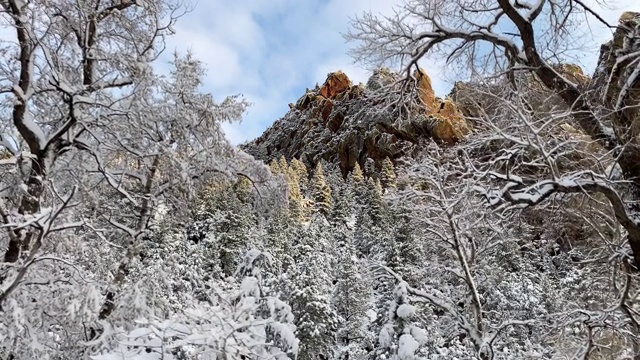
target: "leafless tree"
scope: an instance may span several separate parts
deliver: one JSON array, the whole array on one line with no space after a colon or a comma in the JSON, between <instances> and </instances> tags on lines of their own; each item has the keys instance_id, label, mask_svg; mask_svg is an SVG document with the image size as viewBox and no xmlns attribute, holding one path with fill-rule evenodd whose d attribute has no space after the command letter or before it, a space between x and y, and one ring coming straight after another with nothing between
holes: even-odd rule
<instances>
[{"instance_id":1,"label":"leafless tree","mask_svg":"<svg viewBox=\"0 0 640 360\"><path fill-rule=\"evenodd\" d=\"M200 93L204 71L201 63L188 54L174 56L168 77L155 73L152 66L164 51L166 37L172 35L175 22L190 7L179 1L139 1L1 0L0 16L13 33L12 38L0 42L1 144L10 151L0 163L0 243L5 248L0 269L1 332L13 334L5 340L27 345L30 337L46 336L53 326L64 326L68 343L77 345L73 332L83 328L82 321L88 323L86 337L97 336L96 323L109 319L117 305L118 294L149 230L164 213L174 223L183 221L189 213L189 203L200 186L213 176L248 177L259 191L274 186L273 193L262 192L263 200L271 200L270 194L284 194L278 182L272 182L268 168L230 145L221 130L221 122L239 120L248 104L236 96L217 103L211 94ZM100 295L89 302L101 304L81 321L70 321L62 315L70 299L85 299L97 288ZM17 309L29 314L28 324L39 324L40 328L26 336L31 325L25 325L8 315ZM57 293L56 301L30 304L28 299L45 299ZM57 286L60 282L74 285L63 291ZM97 277L86 279L87 269Z\"/></svg>"},{"instance_id":2,"label":"leafless tree","mask_svg":"<svg viewBox=\"0 0 640 360\"><path fill-rule=\"evenodd\" d=\"M606 195L614 207L618 221L625 228L636 265L640 263L640 222L638 218L640 194L640 147L637 125L640 64L638 48L640 36L638 13L624 13L619 24L607 24L596 11L578 0L511 1L507 0L481 1L408 0L392 16L384 17L368 14L355 18L347 38L359 42L353 53L356 59L376 63L399 62L409 75L420 60L428 56L445 55L448 61L456 61L467 65L473 75L507 75L514 83L518 73L529 73L541 84L559 97L583 132L611 153L631 189L624 197L598 181L578 181L574 187L548 186L546 194L528 203L534 205L548 198L551 194L567 192L577 187ZM580 44L587 18L599 21L614 31L613 41L602 47L599 71L589 87L578 83L555 65L567 59L576 43ZM515 201L507 194L521 188L515 185L502 195L503 201Z\"/></svg>"},{"instance_id":3,"label":"leafless tree","mask_svg":"<svg viewBox=\"0 0 640 360\"><path fill-rule=\"evenodd\" d=\"M626 206L623 199L629 195L629 182L623 179L620 166L607 149L595 142L588 136L570 125L574 119L570 108L549 106L547 110L535 104L558 103L557 95L543 88L537 95L524 86L520 91L507 95L503 92L477 91L483 99L490 98L497 102L492 115L483 111L477 120L478 136L470 140L469 146L475 149L473 171L479 180L474 187L504 220L513 223L514 217L531 217L521 211L535 205L535 211L547 217L538 233L555 240L557 246L589 248L588 257L575 260L575 266L586 264L598 264L593 269L601 274L593 277L593 288L608 288L595 307L576 304L562 316L563 322L557 326L574 325L585 330L586 345L576 351L575 358L594 358L595 353L606 354L617 346L629 347L631 356L638 357L638 330L636 308L637 279L625 240L624 222L629 220L619 218ZM608 347L599 340L606 338L617 345ZM603 279L614 287L597 285ZM558 233L567 233L561 240ZM560 244L567 240L574 244Z\"/></svg>"}]
</instances>

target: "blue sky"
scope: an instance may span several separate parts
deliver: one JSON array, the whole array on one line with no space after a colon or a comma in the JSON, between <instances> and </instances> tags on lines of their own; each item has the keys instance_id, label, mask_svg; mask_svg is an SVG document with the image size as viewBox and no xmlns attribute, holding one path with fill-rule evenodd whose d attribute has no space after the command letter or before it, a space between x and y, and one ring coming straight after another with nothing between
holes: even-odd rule
<instances>
[{"instance_id":1,"label":"blue sky","mask_svg":"<svg viewBox=\"0 0 640 360\"><path fill-rule=\"evenodd\" d=\"M394 5L400 4L402 0L236 0L232 1L214 0L198 0L193 11L180 19L175 27L177 34L168 41L168 54L177 49L181 53L190 50L205 64L208 70L204 91L211 92L219 101L228 95L240 93L253 104L246 114L242 123L224 126L229 139L236 144L257 137L276 120L288 111L288 104L297 100L307 88L324 83L327 73L341 69L355 82L366 82L369 72L353 62L346 54L351 44L346 44L341 34L347 31L350 18L365 11L389 15ZM426 69L432 77L437 95L446 95L450 89L452 76L439 76L446 73L443 66L430 64ZM637 5L631 6L639 0L619 0L611 3L611 8L602 11L602 15L610 22L615 23L622 10L640 10ZM593 33L603 42L610 36L608 32L594 23ZM597 51L583 60L588 65L594 65Z\"/></svg>"}]
</instances>

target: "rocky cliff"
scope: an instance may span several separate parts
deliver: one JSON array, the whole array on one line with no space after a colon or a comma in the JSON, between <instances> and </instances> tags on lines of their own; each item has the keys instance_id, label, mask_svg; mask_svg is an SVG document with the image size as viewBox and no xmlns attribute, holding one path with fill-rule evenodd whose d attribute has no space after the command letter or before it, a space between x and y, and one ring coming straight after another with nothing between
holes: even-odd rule
<instances>
[{"instance_id":1,"label":"rocky cliff","mask_svg":"<svg viewBox=\"0 0 640 360\"><path fill-rule=\"evenodd\" d=\"M373 74L366 84L355 84L341 71L330 73L323 85L307 91L295 104L290 104L290 111L257 139L244 146L246 151L267 162L282 156L288 159L297 158L312 166L322 159L339 165L344 173L350 171L357 162L362 166L369 157L379 166L385 158L395 159L418 150L423 142L431 139L444 144L452 144L462 140L469 131L469 127L462 114L451 99L440 99L436 97L429 77L424 70L415 71L413 84L401 83L399 75L386 69L381 69Z\"/></svg>"},{"instance_id":2,"label":"rocky cliff","mask_svg":"<svg viewBox=\"0 0 640 360\"><path fill-rule=\"evenodd\" d=\"M386 157L394 161L405 155L416 154L429 140L445 145L452 145L464 139L475 125L473 119L493 115L492 98L482 94L501 92L510 84L487 85L483 84L457 83L446 99L437 98L428 75L422 68L412 75L413 83L401 82L399 74L384 68L373 73L366 84L353 84L346 74L340 71L329 74L323 85L310 89L294 104L289 104L290 110L285 116L278 120L258 138L244 146L245 151L266 162L282 157L300 159L312 168L320 160L338 164L345 175L358 163L363 167L368 158L372 159L378 167ZM593 76L586 75L579 66L571 64L557 64L552 67L581 89L599 99L605 97L603 107L614 108L621 93L635 104L640 97L640 75L631 84L627 80L635 74L630 55L636 52L639 46L628 33L640 30L640 13L625 12L620 19L620 25L611 41L602 46L597 70ZM526 100L537 112L544 113L567 105L561 99L546 88L532 74L525 74L527 86ZM560 126L563 136L571 136L592 143L569 118L568 123ZM638 107L625 107L625 119L638 119L640 111ZM636 121L632 132L636 134L640 121ZM610 89L603 95L604 88Z\"/></svg>"}]
</instances>

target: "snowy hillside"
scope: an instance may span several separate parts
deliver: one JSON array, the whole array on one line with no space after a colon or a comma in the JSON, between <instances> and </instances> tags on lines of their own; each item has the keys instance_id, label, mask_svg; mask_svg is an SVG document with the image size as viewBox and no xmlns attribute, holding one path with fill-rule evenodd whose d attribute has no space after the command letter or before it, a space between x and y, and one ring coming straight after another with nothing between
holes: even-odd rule
<instances>
[{"instance_id":1,"label":"snowy hillside","mask_svg":"<svg viewBox=\"0 0 640 360\"><path fill-rule=\"evenodd\" d=\"M0 275L0 359L202 360L209 359L389 360L446 359L640 359L639 291L640 239L640 13L624 12L611 28L613 39L600 47L597 71L589 75L569 60L579 56L588 20L606 22L595 10L578 0L516 1L407 1L390 17L366 13L351 20L352 57L361 63L391 66L376 69L366 83L354 84L342 70L330 73L324 83L306 91L262 136L237 148L224 137L223 124L240 121L250 104L237 95L218 100L203 90L206 66L192 54L175 54L167 71L157 64L176 22L190 5L171 1L8 1L1 2L4 28L0 62ZM460 77L450 94L436 94L424 64L436 57L446 60Z\"/></svg>"}]
</instances>

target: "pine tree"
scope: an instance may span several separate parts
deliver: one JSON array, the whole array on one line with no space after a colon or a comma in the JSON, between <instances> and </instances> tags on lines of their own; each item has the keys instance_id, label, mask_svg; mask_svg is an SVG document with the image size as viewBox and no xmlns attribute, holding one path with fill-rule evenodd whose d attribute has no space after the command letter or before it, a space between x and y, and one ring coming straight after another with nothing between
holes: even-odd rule
<instances>
[{"instance_id":1,"label":"pine tree","mask_svg":"<svg viewBox=\"0 0 640 360\"><path fill-rule=\"evenodd\" d=\"M282 170L279 163L276 159L273 159L269 164L270 169L272 173L277 175L278 174L282 173Z\"/></svg>"},{"instance_id":2,"label":"pine tree","mask_svg":"<svg viewBox=\"0 0 640 360\"><path fill-rule=\"evenodd\" d=\"M299 184L297 175L292 171L290 171L287 176L287 179L289 187L289 210L293 219L297 221L303 221L305 218L304 200Z\"/></svg>"},{"instance_id":3,"label":"pine tree","mask_svg":"<svg viewBox=\"0 0 640 360\"><path fill-rule=\"evenodd\" d=\"M231 276L236 268L239 259L248 248L255 233L257 222L256 214L251 209L251 195L252 185L249 180L241 178L234 183L220 184L206 193L206 197L200 200L197 225L197 229L193 227L189 231L189 238L196 243L206 237L211 238L207 245L212 248L212 252L217 254L220 268L225 276Z\"/></svg>"},{"instance_id":4,"label":"pine tree","mask_svg":"<svg viewBox=\"0 0 640 360\"><path fill-rule=\"evenodd\" d=\"M410 218L406 211L401 210L400 214L394 216L392 235L389 239L385 261L388 267L402 276L404 280L410 284L415 286L419 280L416 271L419 267L423 258L422 254L422 250L418 243L418 240L414 233Z\"/></svg>"},{"instance_id":5,"label":"pine tree","mask_svg":"<svg viewBox=\"0 0 640 360\"><path fill-rule=\"evenodd\" d=\"M245 254L234 275L242 280L239 293L235 300L239 302L244 301L255 306L253 314L248 314L247 324L254 318L268 320L264 329L268 344L272 344L272 348L268 349L262 356L267 356L274 352L283 352L295 358L298 348L298 339L294 337L295 326L293 325L294 317L290 306L277 297L273 295L266 285L263 276L263 268L270 265L272 258L271 254L260 251L256 249L251 249Z\"/></svg>"},{"instance_id":6,"label":"pine tree","mask_svg":"<svg viewBox=\"0 0 640 360\"><path fill-rule=\"evenodd\" d=\"M410 304L410 300L407 291L407 283L401 282L395 288L392 301L389 304L387 315L386 323L380 331L378 342L379 347L376 352L377 358L396 359L414 359L417 352L420 352L420 346L426 342L426 331L418 326L415 321L416 313L416 307Z\"/></svg>"},{"instance_id":7,"label":"pine tree","mask_svg":"<svg viewBox=\"0 0 640 360\"><path fill-rule=\"evenodd\" d=\"M376 173L376 167L375 162L372 158L368 157L369 158L366 158L364 165L364 173L370 177Z\"/></svg>"},{"instance_id":8,"label":"pine tree","mask_svg":"<svg viewBox=\"0 0 640 360\"><path fill-rule=\"evenodd\" d=\"M384 193L382 185L380 179L376 179L375 182L375 190L378 196L379 196L381 200Z\"/></svg>"},{"instance_id":9,"label":"pine tree","mask_svg":"<svg viewBox=\"0 0 640 360\"><path fill-rule=\"evenodd\" d=\"M309 177L308 171L306 166L303 162L295 158L291 160L291 166L292 172L296 174L301 191L305 193L307 189L309 181L308 177Z\"/></svg>"},{"instance_id":10,"label":"pine tree","mask_svg":"<svg viewBox=\"0 0 640 360\"><path fill-rule=\"evenodd\" d=\"M337 316L330 305L331 278L328 273L330 261L327 256L328 242L328 224L322 216L316 216L307 230L303 232L299 242L294 250L297 271L292 274L291 283L290 300L297 328L297 335L300 340L300 346L298 360L308 360L322 358L329 358L334 340L337 323Z\"/></svg>"},{"instance_id":11,"label":"pine tree","mask_svg":"<svg viewBox=\"0 0 640 360\"><path fill-rule=\"evenodd\" d=\"M251 218L250 213L246 209L239 211L233 211L227 212L219 225L220 232L218 240L220 244L220 263L224 274L228 276L233 273L237 265L240 256L247 248L250 244L251 236L251 229L255 227L255 223Z\"/></svg>"},{"instance_id":12,"label":"pine tree","mask_svg":"<svg viewBox=\"0 0 640 360\"><path fill-rule=\"evenodd\" d=\"M352 171L348 174L347 179L347 188L350 196L353 200L354 206L356 209L360 209L365 206L366 188L366 184L364 176L362 171L357 161Z\"/></svg>"},{"instance_id":13,"label":"pine tree","mask_svg":"<svg viewBox=\"0 0 640 360\"><path fill-rule=\"evenodd\" d=\"M358 162L356 162L354 167L350 174L349 173L349 178L350 182L357 184L360 184L364 182L364 175L360 166Z\"/></svg>"},{"instance_id":14,"label":"pine tree","mask_svg":"<svg viewBox=\"0 0 640 360\"><path fill-rule=\"evenodd\" d=\"M368 178L366 182L359 188L359 198L357 199L358 207L356 213L356 218L354 239L357 249L363 254L370 257L374 257L378 260L383 260L385 256L388 239L391 235L390 230L391 226L387 208L382 196L381 190L379 186L373 178Z\"/></svg>"},{"instance_id":15,"label":"pine tree","mask_svg":"<svg viewBox=\"0 0 640 360\"><path fill-rule=\"evenodd\" d=\"M364 275L364 271L357 256L352 237L348 234L341 233L337 234L341 239L337 247L339 252L336 275L335 288L332 302L339 319L339 325L336 334L338 349L337 359L361 359L365 357L367 344L366 328L369 321L367 313L369 307L368 300L371 295L371 287Z\"/></svg>"},{"instance_id":16,"label":"pine tree","mask_svg":"<svg viewBox=\"0 0 640 360\"><path fill-rule=\"evenodd\" d=\"M363 204L368 211L370 216L373 221L382 225L382 223L386 214L385 204L384 203L382 189L379 180L374 180L373 178L369 178L366 183L366 187L364 195Z\"/></svg>"},{"instance_id":17,"label":"pine tree","mask_svg":"<svg viewBox=\"0 0 640 360\"><path fill-rule=\"evenodd\" d=\"M324 215L328 215L331 209L331 189L325 179L323 167L321 162L318 162L310 185L311 187L311 195L314 201L315 205L315 210Z\"/></svg>"},{"instance_id":18,"label":"pine tree","mask_svg":"<svg viewBox=\"0 0 640 360\"><path fill-rule=\"evenodd\" d=\"M378 229L375 225L369 214L365 208L360 208L357 213L354 231L354 243L358 251L365 256L370 257L376 252L372 250L380 240L377 236L378 234Z\"/></svg>"},{"instance_id":19,"label":"pine tree","mask_svg":"<svg viewBox=\"0 0 640 360\"><path fill-rule=\"evenodd\" d=\"M253 189L253 183L246 177L240 176L233 186L233 190L241 204L247 204L251 201L251 197Z\"/></svg>"},{"instance_id":20,"label":"pine tree","mask_svg":"<svg viewBox=\"0 0 640 360\"><path fill-rule=\"evenodd\" d=\"M279 276L289 268L294 262L292 255L293 249L293 242L298 224L297 220L293 218L290 212L284 210L278 212L267 225L264 240L264 248L272 255L273 261L273 266L269 268L274 276Z\"/></svg>"},{"instance_id":21,"label":"pine tree","mask_svg":"<svg viewBox=\"0 0 640 360\"><path fill-rule=\"evenodd\" d=\"M282 172L282 173L287 174L291 171L290 167L284 155L282 155L279 160L279 166Z\"/></svg>"},{"instance_id":22,"label":"pine tree","mask_svg":"<svg viewBox=\"0 0 640 360\"><path fill-rule=\"evenodd\" d=\"M352 215L353 205L353 197L351 192L348 187L344 186L339 188L337 195L334 200L330 215L328 219L334 226L342 226L346 224L350 219Z\"/></svg>"},{"instance_id":23,"label":"pine tree","mask_svg":"<svg viewBox=\"0 0 640 360\"><path fill-rule=\"evenodd\" d=\"M388 156L383 161L381 167L381 177L380 177L383 188L388 189L390 188L394 190L397 186L397 177L395 172L395 168L392 162Z\"/></svg>"}]
</instances>

